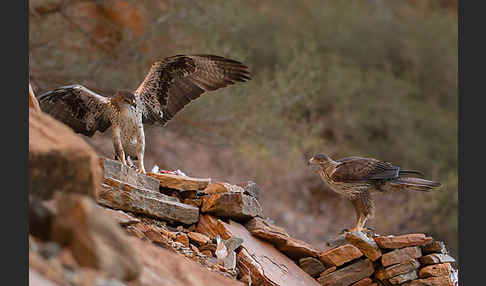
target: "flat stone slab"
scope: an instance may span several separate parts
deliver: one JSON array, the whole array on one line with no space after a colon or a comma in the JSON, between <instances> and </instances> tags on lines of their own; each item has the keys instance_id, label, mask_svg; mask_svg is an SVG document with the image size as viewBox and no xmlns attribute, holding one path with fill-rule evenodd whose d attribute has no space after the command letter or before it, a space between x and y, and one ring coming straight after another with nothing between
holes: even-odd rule
<instances>
[{"instance_id":1,"label":"flat stone slab","mask_svg":"<svg viewBox=\"0 0 486 286\"><path fill-rule=\"evenodd\" d=\"M373 282L370 278L366 277L368 278L365 278L357 282L352 284L351 286L368 286L372 285L372 281Z\"/></svg>"},{"instance_id":2,"label":"flat stone slab","mask_svg":"<svg viewBox=\"0 0 486 286\"><path fill-rule=\"evenodd\" d=\"M289 236L285 229L274 225L264 219L259 217L255 217L246 223L245 226L250 232L254 236L261 238L273 244L274 245L285 244Z\"/></svg>"},{"instance_id":3,"label":"flat stone slab","mask_svg":"<svg viewBox=\"0 0 486 286\"><path fill-rule=\"evenodd\" d=\"M126 280L128 281L136 279L141 273L141 266L134 250L128 242L126 235L119 225L108 216L105 216L92 199L86 196L72 193L56 193L55 198L58 213L53 222L51 227L52 235L52 239L60 244L65 245L72 250L73 257L78 264L83 267L91 268L103 271L108 276L120 280Z\"/></svg>"},{"instance_id":4,"label":"flat stone slab","mask_svg":"<svg viewBox=\"0 0 486 286\"><path fill-rule=\"evenodd\" d=\"M419 262L423 265L427 265L443 263L455 262L455 259L449 255L447 254L429 254L425 256L419 258Z\"/></svg>"},{"instance_id":5,"label":"flat stone slab","mask_svg":"<svg viewBox=\"0 0 486 286\"><path fill-rule=\"evenodd\" d=\"M375 272L374 276L378 279L382 281L384 281L387 279L416 270L420 267L420 263L415 259L413 259L406 262L400 264L396 264L385 268L380 268Z\"/></svg>"},{"instance_id":6,"label":"flat stone slab","mask_svg":"<svg viewBox=\"0 0 486 286\"><path fill-rule=\"evenodd\" d=\"M374 239L380 248L389 249L401 248L405 247L414 246L420 246L429 243L433 241L433 237L426 237L425 234L405 234L407 235L393 236L379 236L374 238Z\"/></svg>"},{"instance_id":7,"label":"flat stone slab","mask_svg":"<svg viewBox=\"0 0 486 286\"><path fill-rule=\"evenodd\" d=\"M226 229L222 223L222 221L215 217L209 214L202 214L199 216L199 220L197 224L196 231L198 232L206 235L212 239L215 240L218 234L220 235L222 239L227 239L231 237L231 236L227 231L226 233Z\"/></svg>"},{"instance_id":8,"label":"flat stone slab","mask_svg":"<svg viewBox=\"0 0 486 286\"><path fill-rule=\"evenodd\" d=\"M134 188L145 194L145 196L154 198L163 199L176 202L180 202L179 198L163 194L158 191L154 191L140 187L137 187L128 183L120 181L115 179L109 178L105 178L103 182L105 184L111 186L115 188L127 190L134 189Z\"/></svg>"},{"instance_id":9,"label":"flat stone slab","mask_svg":"<svg viewBox=\"0 0 486 286\"><path fill-rule=\"evenodd\" d=\"M392 284L396 285L401 284L405 282L413 280L418 278L417 272L414 270L408 273L402 274L401 274L389 279L389 282Z\"/></svg>"},{"instance_id":10,"label":"flat stone slab","mask_svg":"<svg viewBox=\"0 0 486 286\"><path fill-rule=\"evenodd\" d=\"M433 241L433 242L426 244L422 246L422 252L425 254L438 253L447 254L447 249L446 251L445 243L441 241Z\"/></svg>"},{"instance_id":11,"label":"flat stone slab","mask_svg":"<svg viewBox=\"0 0 486 286\"><path fill-rule=\"evenodd\" d=\"M98 157L95 151L79 135L75 134L71 128L43 112L39 112L29 109L29 172L28 176L29 196L36 199L47 200L52 198L55 191L85 194L90 196L96 199L99 183L102 178L102 171L98 164Z\"/></svg>"},{"instance_id":12,"label":"flat stone slab","mask_svg":"<svg viewBox=\"0 0 486 286\"><path fill-rule=\"evenodd\" d=\"M323 277L330 273L331 273L337 270L337 267L335 266L328 268L323 271L320 275L320 277Z\"/></svg>"},{"instance_id":13,"label":"flat stone slab","mask_svg":"<svg viewBox=\"0 0 486 286\"><path fill-rule=\"evenodd\" d=\"M316 277L314 276L319 276L319 274L323 272L326 268L321 261L313 257L307 257L299 259L299 267L311 276Z\"/></svg>"},{"instance_id":14,"label":"flat stone slab","mask_svg":"<svg viewBox=\"0 0 486 286\"><path fill-rule=\"evenodd\" d=\"M414 246L412 247L408 247L394 250L390 252L383 254L381 258L382 265L385 267L395 264L403 263L410 260L418 258L422 256L421 249L420 247Z\"/></svg>"},{"instance_id":15,"label":"flat stone slab","mask_svg":"<svg viewBox=\"0 0 486 286\"><path fill-rule=\"evenodd\" d=\"M220 193L204 196L201 208L201 213L209 213L218 217L234 219L240 221L248 220L256 216L262 216L262 209L258 201L253 197L246 195L241 192L228 192L226 193Z\"/></svg>"},{"instance_id":16,"label":"flat stone slab","mask_svg":"<svg viewBox=\"0 0 486 286\"><path fill-rule=\"evenodd\" d=\"M195 242L199 245L203 245L208 243L212 240L209 237L203 234L196 232L190 232L187 234L190 240Z\"/></svg>"},{"instance_id":17,"label":"flat stone slab","mask_svg":"<svg viewBox=\"0 0 486 286\"><path fill-rule=\"evenodd\" d=\"M292 237L288 237L284 244L280 244L276 245L277 249L289 257L293 259L299 259L305 257L319 257L319 250L313 247L313 246L306 242Z\"/></svg>"},{"instance_id":18,"label":"flat stone slab","mask_svg":"<svg viewBox=\"0 0 486 286\"><path fill-rule=\"evenodd\" d=\"M318 282L322 285L327 286L347 286L352 284L372 275L374 271L374 267L372 262L368 259L363 259L359 261L340 269L318 278Z\"/></svg>"},{"instance_id":19,"label":"flat stone slab","mask_svg":"<svg viewBox=\"0 0 486 286\"><path fill-rule=\"evenodd\" d=\"M298 259L306 257L318 257L319 251L311 245L301 240L289 236L285 229L272 224L266 220L259 217L254 217L244 225L253 235L269 242L286 255L294 259Z\"/></svg>"},{"instance_id":20,"label":"flat stone slab","mask_svg":"<svg viewBox=\"0 0 486 286\"><path fill-rule=\"evenodd\" d=\"M452 269L450 263L443 263L439 264L435 264L423 267L419 272L419 277L422 278L434 277L445 276L450 276L452 272Z\"/></svg>"},{"instance_id":21,"label":"flat stone slab","mask_svg":"<svg viewBox=\"0 0 486 286\"><path fill-rule=\"evenodd\" d=\"M351 244L356 247L368 258L373 261L377 260L382 256L382 252L376 243L374 239L368 236L362 232L355 231L353 232L347 232L345 235L346 240Z\"/></svg>"},{"instance_id":22,"label":"flat stone slab","mask_svg":"<svg viewBox=\"0 0 486 286\"><path fill-rule=\"evenodd\" d=\"M149 176L159 181L160 186L181 191L187 191L191 190L196 191L205 189L212 180L208 178L194 178L185 176L181 176L173 174L168 174L147 172L147 176Z\"/></svg>"},{"instance_id":23,"label":"flat stone slab","mask_svg":"<svg viewBox=\"0 0 486 286\"><path fill-rule=\"evenodd\" d=\"M336 247L325 251L319 254L319 258L325 265L329 267L334 266L340 266L348 262L361 257L363 254L359 249L354 246L350 244L345 245Z\"/></svg>"},{"instance_id":24,"label":"flat stone slab","mask_svg":"<svg viewBox=\"0 0 486 286\"><path fill-rule=\"evenodd\" d=\"M176 222L186 224L192 224L198 222L199 213L199 209L196 207L178 202L172 198L159 193L137 188L126 184L122 184L121 187L116 187L105 184L101 184L100 193L98 199L98 203L109 207L146 215L171 222Z\"/></svg>"},{"instance_id":25,"label":"flat stone slab","mask_svg":"<svg viewBox=\"0 0 486 286\"><path fill-rule=\"evenodd\" d=\"M224 184L225 183L219 182L215 182L213 183L209 183L203 191L204 193L208 194L223 193L228 192L228 190Z\"/></svg>"},{"instance_id":26,"label":"flat stone slab","mask_svg":"<svg viewBox=\"0 0 486 286\"><path fill-rule=\"evenodd\" d=\"M97 208L101 210L102 213L113 218L116 222L122 226L125 226L135 224L140 222L141 221L137 218L132 216L120 210L115 210L97 205Z\"/></svg>"},{"instance_id":27,"label":"flat stone slab","mask_svg":"<svg viewBox=\"0 0 486 286\"><path fill-rule=\"evenodd\" d=\"M124 165L119 161L106 158L100 158L100 162L102 169L103 167L104 178L111 178L123 182L127 183L136 187L146 189L157 192L159 191L159 181L153 178L139 173L134 169Z\"/></svg>"},{"instance_id":28,"label":"flat stone slab","mask_svg":"<svg viewBox=\"0 0 486 286\"><path fill-rule=\"evenodd\" d=\"M416 279L412 281L406 282L401 285L406 286L453 286L457 285L453 283L449 277L445 276L441 276L439 277L431 277L423 279Z\"/></svg>"},{"instance_id":29,"label":"flat stone slab","mask_svg":"<svg viewBox=\"0 0 486 286\"><path fill-rule=\"evenodd\" d=\"M248 275L247 279L251 279L253 285L294 285L298 286L309 285L319 285L316 281L299 267L289 258L279 251L271 244L252 235L243 225L231 220L227 223L213 217L206 215L199 223L197 229L206 230L205 234L211 237L218 233L224 239L228 239L232 237L237 237L244 240L237 252L236 258L239 271L242 275Z\"/></svg>"}]
</instances>

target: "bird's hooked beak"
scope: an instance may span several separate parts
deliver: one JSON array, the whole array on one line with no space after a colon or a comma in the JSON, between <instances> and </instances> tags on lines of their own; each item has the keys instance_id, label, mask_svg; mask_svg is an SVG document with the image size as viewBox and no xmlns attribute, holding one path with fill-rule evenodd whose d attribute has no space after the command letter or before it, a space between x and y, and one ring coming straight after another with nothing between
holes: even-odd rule
<instances>
[{"instance_id":1,"label":"bird's hooked beak","mask_svg":"<svg viewBox=\"0 0 486 286\"><path fill-rule=\"evenodd\" d=\"M313 157L309 159L307 163L307 164L309 167L313 165L314 159Z\"/></svg>"}]
</instances>

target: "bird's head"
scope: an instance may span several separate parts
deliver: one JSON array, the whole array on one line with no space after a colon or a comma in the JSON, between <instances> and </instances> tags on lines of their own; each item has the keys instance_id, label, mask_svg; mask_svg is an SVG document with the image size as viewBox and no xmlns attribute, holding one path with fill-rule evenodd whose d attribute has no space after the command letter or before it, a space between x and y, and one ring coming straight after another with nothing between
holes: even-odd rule
<instances>
[{"instance_id":1,"label":"bird's head","mask_svg":"<svg viewBox=\"0 0 486 286\"><path fill-rule=\"evenodd\" d=\"M321 154L317 154L310 158L308 162L308 166L315 167L320 167L324 168L326 166L331 162L333 162L333 161L328 155L320 153Z\"/></svg>"},{"instance_id":2,"label":"bird's head","mask_svg":"<svg viewBox=\"0 0 486 286\"><path fill-rule=\"evenodd\" d=\"M117 102L123 104L127 104L131 106L136 107L137 105L137 101L135 96L132 92L124 90L120 90L116 93L115 97Z\"/></svg>"}]
</instances>

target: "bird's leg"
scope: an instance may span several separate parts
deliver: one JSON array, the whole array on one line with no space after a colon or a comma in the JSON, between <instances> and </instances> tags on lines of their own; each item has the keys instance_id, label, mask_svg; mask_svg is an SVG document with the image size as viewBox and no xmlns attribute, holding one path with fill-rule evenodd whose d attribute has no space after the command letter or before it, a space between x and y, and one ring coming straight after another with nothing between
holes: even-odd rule
<instances>
[{"instance_id":1,"label":"bird's leg","mask_svg":"<svg viewBox=\"0 0 486 286\"><path fill-rule=\"evenodd\" d=\"M120 128L117 126L113 126L112 130L113 136L113 140L116 157L120 160L123 165L127 165L127 163L125 157L125 152L124 152L121 140L120 132Z\"/></svg>"},{"instance_id":2,"label":"bird's leg","mask_svg":"<svg viewBox=\"0 0 486 286\"><path fill-rule=\"evenodd\" d=\"M129 157L127 154L126 159L128 166L133 167L134 167L134 164L130 156Z\"/></svg>"},{"instance_id":3,"label":"bird's leg","mask_svg":"<svg viewBox=\"0 0 486 286\"><path fill-rule=\"evenodd\" d=\"M348 231L352 232L355 231L361 232L367 229L364 227L366 222L368 218L367 211L367 206L366 201L364 201L362 197L358 196L358 197L351 200L356 212L357 218L356 226Z\"/></svg>"},{"instance_id":4,"label":"bird's leg","mask_svg":"<svg viewBox=\"0 0 486 286\"><path fill-rule=\"evenodd\" d=\"M143 174L146 174L146 172L144 168L144 158L145 142L145 138L144 134L143 125L141 122L137 129L138 131L138 138L137 150L137 155L139 163L139 169L138 171Z\"/></svg>"}]
</instances>

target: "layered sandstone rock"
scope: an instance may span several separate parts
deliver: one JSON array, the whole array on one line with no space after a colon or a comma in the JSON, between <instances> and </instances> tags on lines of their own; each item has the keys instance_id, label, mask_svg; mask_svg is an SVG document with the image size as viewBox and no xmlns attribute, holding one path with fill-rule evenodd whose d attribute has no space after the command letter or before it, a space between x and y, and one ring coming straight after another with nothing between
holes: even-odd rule
<instances>
[{"instance_id":1,"label":"layered sandstone rock","mask_svg":"<svg viewBox=\"0 0 486 286\"><path fill-rule=\"evenodd\" d=\"M96 206L88 196L65 191L54 201L33 201L30 207L31 218L36 227L31 227L31 233L35 238L29 239L30 259L33 280L60 285L93 285L97 283L121 283L130 280L127 285L256 285L329 285L373 286L386 285L457 285L457 272L454 259L448 255L444 243L422 234L412 234L396 236L379 236L369 232L346 232L329 241L327 249L318 249L306 242L291 236L285 229L274 224L271 219L262 217L263 212L258 200L259 188L252 182L234 184L167 174L144 176L116 161L103 158L100 161L105 178L97 191Z\"/></svg>"},{"instance_id":2,"label":"layered sandstone rock","mask_svg":"<svg viewBox=\"0 0 486 286\"><path fill-rule=\"evenodd\" d=\"M98 156L90 146L79 136L72 131L72 129L48 115L42 112L38 112L30 108L29 111L29 193L33 198L44 199L52 198L54 191L68 192L88 195L95 198L102 178L102 172L98 162Z\"/></svg>"}]
</instances>

